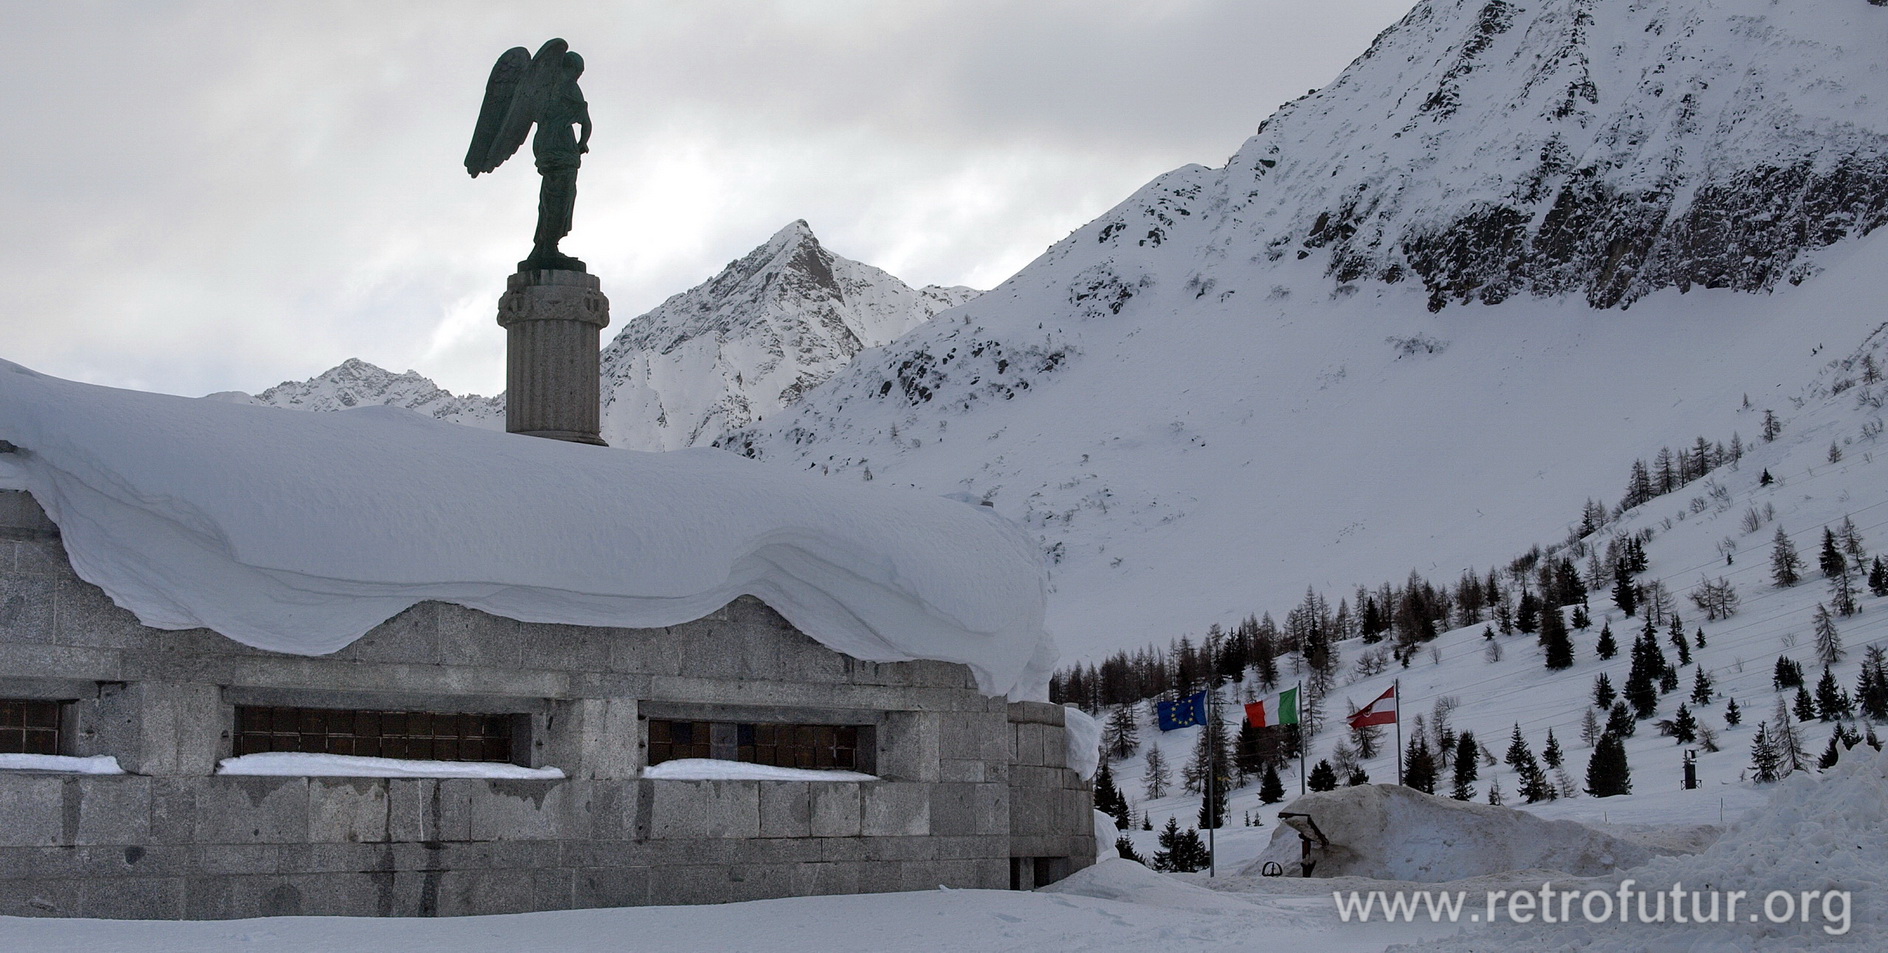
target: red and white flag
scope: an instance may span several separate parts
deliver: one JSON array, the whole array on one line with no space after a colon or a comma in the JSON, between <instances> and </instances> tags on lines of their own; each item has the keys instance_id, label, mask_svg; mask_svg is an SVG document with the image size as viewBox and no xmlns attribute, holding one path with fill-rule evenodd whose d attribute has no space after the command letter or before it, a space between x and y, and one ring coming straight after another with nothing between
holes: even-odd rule
<instances>
[{"instance_id":1,"label":"red and white flag","mask_svg":"<svg viewBox=\"0 0 1888 953\"><path fill-rule=\"evenodd\" d=\"M1395 684L1372 702L1351 715L1348 720L1352 728L1359 728L1396 723L1398 716L1398 704Z\"/></svg>"}]
</instances>

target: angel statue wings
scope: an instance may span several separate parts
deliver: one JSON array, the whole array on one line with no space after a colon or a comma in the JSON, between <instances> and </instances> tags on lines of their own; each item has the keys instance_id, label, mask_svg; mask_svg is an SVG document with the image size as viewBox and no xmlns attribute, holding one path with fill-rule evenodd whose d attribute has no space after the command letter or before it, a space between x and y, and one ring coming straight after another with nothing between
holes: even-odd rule
<instances>
[{"instance_id":1,"label":"angel statue wings","mask_svg":"<svg viewBox=\"0 0 1888 953\"><path fill-rule=\"evenodd\" d=\"M535 165L542 178L534 248L529 258L519 264L519 271L546 269L586 271L583 261L560 253L557 243L570 232L581 155L587 152L592 126L586 103L576 81L585 68L582 58L562 39L551 39L533 56L522 46L505 51L493 67L465 164L470 176L491 172L517 152L535 122L537 130L532 142ZM572 126L581 128L581 136L573 135Z\"/></svg>"}]
</instances>

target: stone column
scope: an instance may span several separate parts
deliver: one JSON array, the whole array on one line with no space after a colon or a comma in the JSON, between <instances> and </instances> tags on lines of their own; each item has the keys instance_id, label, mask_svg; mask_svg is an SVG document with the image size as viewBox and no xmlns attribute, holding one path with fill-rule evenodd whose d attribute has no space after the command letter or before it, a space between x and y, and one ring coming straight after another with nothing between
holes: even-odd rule
<instances>
[{"instance_id":1,"label":"stone column","mask_svg":"<svg viewBox=\"0 0 1888 953\"><path fill-rule=\"evenodd\" d=\"M600 436L599 333L608 323L608 300L600 291L600 280L586 272L563 270L534 270L511 274L507 291L500 299L497 323L508 330L506 421L507 432L600 445L605 445Z\"/></svg>"}]
</instances>

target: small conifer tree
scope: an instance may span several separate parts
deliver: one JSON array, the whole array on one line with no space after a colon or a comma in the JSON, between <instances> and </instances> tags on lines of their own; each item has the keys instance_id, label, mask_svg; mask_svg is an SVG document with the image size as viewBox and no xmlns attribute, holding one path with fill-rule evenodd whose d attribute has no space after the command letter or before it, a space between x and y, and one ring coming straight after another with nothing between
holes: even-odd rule
<instances>
[{"instance_id":1,"label":"small conifer tree","mask_svg":"<svg viewBox=\"0 0 1888 953\"><path fill-rule=\"evenodd\" d=\"M1864 717L1873 720L1888 720L1888 661L1882 647L1878 645L1871 645L1865 650L1862 668L1855 694L1855 701Z\"/></svg>"},{"instance_id":2,"label":"small conifer tree","mask_svg":"<svg viewBox=\"0 0 1888 953\"><path fill-rule=\"evenodd\" d=\"M1609 708L1614 700L1618 697L1609 677L1605 672L1601 672L1596 678L1593 690L1593 698L1596 705L1603 709Z\"/></svg>"},{"instance_id":3,"label":"small conifer tree","mask_svg":"<svg viewBox=\"0 0 1888 953\"><path fill-rule=\"evenodd\" d=\"M1435 761L1424 734L1419 732L1409 741L1404 764L1404 785L1428 794L1434 794L1437 778L1437 769Z\"/></svg>"},{"instance_id":4,"label":"small conifer tree","mask_svg":"<svg viewBox=\"0 0 1888 953\"><path fill-rule=\"evenodd\" d=\"M1267 764L1262 776L1259 795L1262 803L1269 804L1278 803L1284 799L1285 793L1275 765Z\"/></svg>"},{"instance_id":5,"label":"small conifer tree","mask_svg":"<svg viewBox=\"0 0 1888 953\"><path fill-rule=\"evenodd\" d=\"M1559 671L1572 667L1574 663L1574 651L1570 635L1558 609L1549 607L1542 613L1539 637L1545 653L1545 665L1548 670Z\"/></svg>"},{"instance_id":6,"label":"small conifer tree","mask_svg":"<svg viewBox=\"0 0 1888 953\"><path fill-rule=\"evenodd\" d=\"M1837 683L1830 668L1825 667L1816 689L1815 700L1819 719L1826 722L1850 718L1854 711L1851 698Z\"/></svg>"},{"instance_id":7,"label":"small conifer tree","mask_svg":"<svg viewBox=\"0 0 1888 953\"><path fill-rule=\"evenodd\" d=\"M1781 777L1781 761L1775 741L1770 734L1768 722L1761 722L1752 741L1752 779L1758 783L1773 783Z\"/></svg>"},{"instance_id":8,"label":"small conifer tree","mask_svg":"<svg viewBox=\"0 0 1888 953\"><path fill-rule=\"evenodd\" d=\"M1160 850L1154 854L1152 866L1155 870L1178 872L1194 872L1205 868L1211 863L1211 855L1194 827L1182 832L1178 830L1176 819L1170 816L1158 839Z\"/></svg>"},{"instance_id":9,"label":"small conifer tree","mask_svg":"<svg viewBox=\"0 0 1888 953\"><path fill-rule=\"evenodd\" d=\"M1596 743L1601 733L1601 728L1599 720L1594 708L1588 707L1583 712L1580 736L1582 743L1590 747Z\"/></svg>"},{"instance_id":10,"label":"small conifer tree","mask_svg":"<svg viewBox=\"0 0 1888 953\"><path fill-rule=\"evenodd\" d=\"M1603 624L1595 649L1597 656L1603 660L1613 658L1618 652L1617 642L1608 623Z\"/></svg>"},{"instance_id":11,"label":"small conifer tree","mask_svg":"<svg viewBox=\"0 0 1888 953\"><path fill-rule=\"evenodd\" d=\"M1798 686L1792 708L1797 721L1805 722L1815 720L1817 716L1816 708L1812 697L1804 686Z\"/></svg>"},{"instance_id":12,"label":"small conifer tree","mask_svg":"<svg viewBox=\"0 0 1888 953\"><path fill-rule=\"evenodd\" d=\"M1773 549L1771 557L1771 570L1773 582L1780 588L1793 586L1800 581L1803 562L1782 526L1779 525L1773 539Z\"/></svg>"},{"instance_id":13,"label":"small conifer tree","mask_svg":"<svg viewBox=\"0 0 1888 953\"><path fill-rule=\"evenodd\" d=\"M1594 797L1608 797L1632 793L1630 770L1622 740L1616 735L1609 732L1602 735L1588 764L1586 779L1586 789L1588 794Z\"/></svg>"},{"instance_id":14,"label":"small conifer tree","mask_svg":"<svg viewBox=\"0 0 1888 953\"><path fill-rule=\"evenodd\" d=\"M1845 653L1842 642L1830 612L1824 604L1818 603L1813 619L1813 626L1815 637L1814 647L1818 659L1825 666L1830 666L1841 660Z\"/></svg>"},{"instance_id":15,"label":"small conifer tree","mask_svg":"<svg viewBox=\"0 0 1888 953\"><path fill-rule=\"evenodd\" d=\"M1456 800L1472 800L1476 795L1474 784L1479 772L1479 756L1472 732L1463 731L1458 737L1453 769L1453 780L1451 795Z\"/></svg>"},{"instance_id":16,"label":"small conifer tree","mask_svg":"<svg viewBox=\"0 0 1888 953\"><path fill-rule=\"evenodd\" d=\"M1148 862L1142 855L1138 854L1131 840L1126 834L1117 837L1115 848L1119 857L1126 860L1130 860L1145 866Z\"/></svg>"},{"instance_id":17,"label":"small conifer tree","mask_svg":"<svg viewBox=\"0 0 1888 953\"><path fill-rule=\"evenodd\" d=\"M1335 770L1328 760L1321 760L1311 770L1307 779L1308 790L1321 792L1334 790L1338 785L1338 779Z\"/></svg>"},{"instance_id":18,"label":"small conifer tree","mask_svg":"<svg viewBox=\"0 0 1888 953\"><path fill-rule=\"evenodd\" d=\"M1614 734L1622 738L1632 736L1636 731L1636 721L1624 701L1615 701L1609 712L1604 732Z\"/></svg>"},{"instance_id":19,"label":"small conifer tree","mask_svg":"<svg viewBox=\"0 0 1888 953\"><path fill-rule=\"evenodd\" d=\"M1696 742L1698 735L1698 724L1696 718L1687 705L1681 702L1675 714L1673 721L1673 736L1679 744L1690 744Z\"/></svg>"},{"instance_id":20,"label":"small conifer tree","mask_svg":"<svg viewBox=\"0 0 1888 953\"><path fill-rule=\"evenodd\" d=\"M1170 781L1166 759L1157 743L1149 748L1145 761L1143 776L1143 784L1147 799L1158 799L1166 795Z\"/></svg>"}]
</instances>

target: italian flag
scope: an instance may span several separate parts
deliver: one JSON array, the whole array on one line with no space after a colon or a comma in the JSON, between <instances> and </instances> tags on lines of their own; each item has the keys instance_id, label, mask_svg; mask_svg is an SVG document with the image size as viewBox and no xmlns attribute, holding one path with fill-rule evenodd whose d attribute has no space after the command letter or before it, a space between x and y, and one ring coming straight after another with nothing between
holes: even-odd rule
<instances>
[{"instance_id":1,"label":"italian flag","mask_svg":"<svg viewBox=\"0 0 1888 953\"><path fill-rule=\"evenodd\" d=\"M1245 706L1248 721L1255 727L1266 727L1299 724L1298 689L1293 688Z\"/></svg>"}]
</instances>

